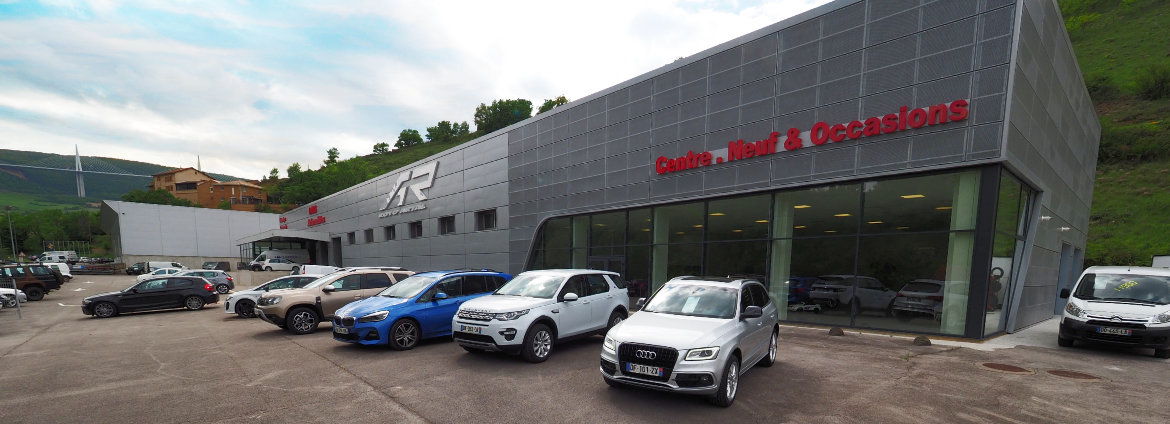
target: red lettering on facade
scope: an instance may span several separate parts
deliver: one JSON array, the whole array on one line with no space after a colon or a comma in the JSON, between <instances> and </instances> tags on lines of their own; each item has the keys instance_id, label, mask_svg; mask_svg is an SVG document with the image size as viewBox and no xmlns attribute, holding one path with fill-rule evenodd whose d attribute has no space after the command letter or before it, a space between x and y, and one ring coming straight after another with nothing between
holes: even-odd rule
<instances>
[{"instance_id":1,"label":"red lettering on facade","mask_svg":"<svg viewBox=\"0 0 1170 424\"><path fill-rule=\"evenodd\" d=\"M810 132L810 139L814 145L824 145L828 140L830 126L824 122L819 122L814 124Z\"/></svg>"},{"instance_id":2,"label":"red lettering on facade","mask_svg":"<svg viewBox=\"0 0 1170 424\"><path fill-rule=\"evenodd\" d=\"M845 129L845 125L840 124L836 124L831 127L829 137L833 142L839 142L845 140L845 135L844 133Z\"/></svg>"},{"instance_id":3,"label":"red lettering on facade","mask_svg":"<svg viewBox=\"0 0 1170 424\"><path fill-rule=\"evenodd\" d=\"M968 115L968 101L960 99L950 103L949 108L951 113L950 118L951 121L964 120Z\"/></svg>"}]
</instances>

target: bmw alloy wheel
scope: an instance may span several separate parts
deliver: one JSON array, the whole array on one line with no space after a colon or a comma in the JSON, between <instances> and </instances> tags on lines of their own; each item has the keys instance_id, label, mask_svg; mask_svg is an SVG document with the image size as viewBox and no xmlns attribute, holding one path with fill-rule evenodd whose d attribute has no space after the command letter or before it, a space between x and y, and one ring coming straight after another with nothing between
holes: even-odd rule
<instances>
[{"instance_id":1,"label":"bmw alloy wheel","mask_svg":"<svg viewBox=\"0 0 1170 424\"><path fill-rule=\"evenodd\" d=\"M94 306L94 315L98 317L105 318L112 317L115 313L116 309L112 304L105 302L98 304Z\"/></svg>"},{"instance_id":2,"label":"bmw alloy wheel","mask_svg":"<svg viewBox=\"0 0 1170 424\"><path fill-rule=\"evenodd\" d=\"M393 336L396 343L400 346L408 348L414 346L417 341L417 336L415 333L415 327L413 323L405 319L404 321L395 326Z\"/></svg>"}]
</instances>

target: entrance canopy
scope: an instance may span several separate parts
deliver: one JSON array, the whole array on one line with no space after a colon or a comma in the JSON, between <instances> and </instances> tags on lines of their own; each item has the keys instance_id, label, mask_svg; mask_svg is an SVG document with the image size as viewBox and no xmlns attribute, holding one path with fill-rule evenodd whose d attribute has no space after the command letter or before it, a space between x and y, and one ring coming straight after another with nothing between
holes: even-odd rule
<instances>
[{"instance_id":1,"label":"entrance canopy","mask_svg":"<svg viewBox=\"0 0 1170 424\"><path fill-rule=\"evenodd\" d=\"M274 242L289 241L302 241L309 240L329 242L329 234L327 233L312 231L275 229L266 231L242 238L235 241L235 245L240 245L259 242L260 241Z\"/></svg>"}]
</instances>

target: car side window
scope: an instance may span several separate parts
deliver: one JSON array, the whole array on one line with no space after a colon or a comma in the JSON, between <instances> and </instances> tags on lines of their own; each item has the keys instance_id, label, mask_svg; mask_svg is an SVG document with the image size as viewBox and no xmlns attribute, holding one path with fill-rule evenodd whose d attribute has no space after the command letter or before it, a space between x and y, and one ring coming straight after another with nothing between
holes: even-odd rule
<instances>
[{"instance_id":1,"label":"car side window","mask_svg":"<svg viewBox=\"0 0 1170 424\"><path fill-rule=\"evenodd\" d=\"M153 291L162 289L166 288L169 279L160 279L144 282L138 286L139 291Z\"/></svg>"},{"instance_id":2,"label":"car side window","mask_svg":"<svg viewBox=\"0 0 1170 424\"><path fill-rule=\"evenodd\" d=\"M494 291L506 284L507 284L508 280L502 277L496 276L489 278L494 281L495 285L494 287L489 287L490 291Z\"/></svg>"},{"instance_id":3,"label":"car side window","mask_svg":"<svg viewBox=\"0 0 1170 424\"><path fill-rule=\"evenodd\" d=\"M487 280L487 276L479 275L464 276L463 291L463 295L469 295L487 292L489 284Z\"/></svg>"},{"instance_id":4,"label":"car side window","mask_svg":"<svg viewBox=\"0 0 1170 424\"><path fill-rule=\"evenodd\" d=\"M390 278L387 274L381 273L362 274L362 285L364 289L379 288L384 288L389 287L393 284Z\"/></svg>"},{"instance_id":5,"label":"car side window","mask_svg":"<svg viewBox=\"0 0 1170 424\"><path fill-rule=\"evenodd\" d=\"M402 273L394 273L392 274L393 276L395 281L401 281L409 277L412 274Z\"/></svg>"},{"instance_id":6,"label":"car side window","mask_svg":"<svg viewBox=\"0 0 1170 424\"><path fill-rule=\"evenodd\" d=\"M11 273L9 275L10 277L14 277L18 278L23 277L25 276L25 272L23 268L17 267L13 267L15 268L10 268Z\"/></svg>"},{"instance_id":7,"label":"car side window","mask_svg":"<svg viewBox=\"0 0 1170 424\"><path fill-rule=\"evenodd\" d=\"M29 268L34 275L48 275L52 273L45 267L38 266L34 266Z\"/></svg>"},{"instance_id":8,"label":"car side window","mask_svg":"<svg viewBox=\"0 0 1170 424\"><path fill-rule=\"evenodd\" d=\"M333 286L338 291L358 290L360 287L361 274L354 274L352 275L345 276L334 281L329 285Z\"/></svg>"},{"instance_id":9,"label":"car side window","mask_svg":"<svg viewBox=\"0 0 1170 424\"><path fill-rule=\"evenodd\" d=\"M740 312L742 313L749 306L754 306L753 300L751 294L751 290L746 287L741 290Z\"/></svg>"},{"instance_id":10,"label":"car side window","mask_svg":"<svg viewBox=\"0 0 1170 424\"><path fill-rule=\"evenodd\" d=\"M167 279L169 288L183 288L190 287L194 286L194 281L187 279Z\"/></svg>"},{"instance_id":11,"label":"car side window","mask_svg":"<svg viewBox=\"0 0 1170 424\"><path fill-rule=\"evenodd\" d=\"M585 291L587 285L586 282L585 276L581 275L570 277L565 284L558 296L558 301L563 301L566 294L573 293L580 297L587 295Z\"/></svg>"},{"instance_id":12,"label":"car side window","mask_svg":"<svg viewBox=\"0 0 1170 424\"><path fill-rule=\"evenodd\" d=\"M437 287L449 297L458 297L463 295L463 285L464 277L460 276L449 278L439 283Z\"/></svg>"},{"instance_id":13,"label":"car side window","mask_svg":"<svg viewBox=\"0 0 1170 424\"><path fill-rule=\"evenodd\" d=\"M756 284L752 284L748 287L752 294L754 305L762 308L768 305L771 301L770 297L767 295L766 290L762 285Z\"/></svg>"},{"instance_id":14,"label":"car side window","mask_svg":"<svg viewBox=\"0 0 1170 424\"><path fill-rule=\"evenodd\" d=\"M588 291L588 295L595 295L605 293L609 291L609 285L604 276L597 274L592 274L587 276Z\"/></svg>"}]
</instances>

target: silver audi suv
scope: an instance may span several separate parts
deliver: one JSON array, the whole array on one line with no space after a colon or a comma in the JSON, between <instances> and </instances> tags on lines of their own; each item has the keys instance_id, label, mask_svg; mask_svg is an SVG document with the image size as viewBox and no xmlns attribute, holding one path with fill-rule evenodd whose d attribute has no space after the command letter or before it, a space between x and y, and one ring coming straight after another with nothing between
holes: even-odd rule
<instances>
[{"instance_id":1,"label":"silver audi suv","mask_svg":"<svg viewBox=\"0 0 1170 424\"><path fill-rule=\"evenodd\" d=\"M762 284L755 280L712 277L676 277L666 283L645 302L641 310L611 329L606 335L601 353L600 372L608 385L624 384L653 389L706 396L717 406L730 406L735 398L740 376L755 365L769 367L776 360L778 319L776 307Z\"/></svg>"}]
</instances>

